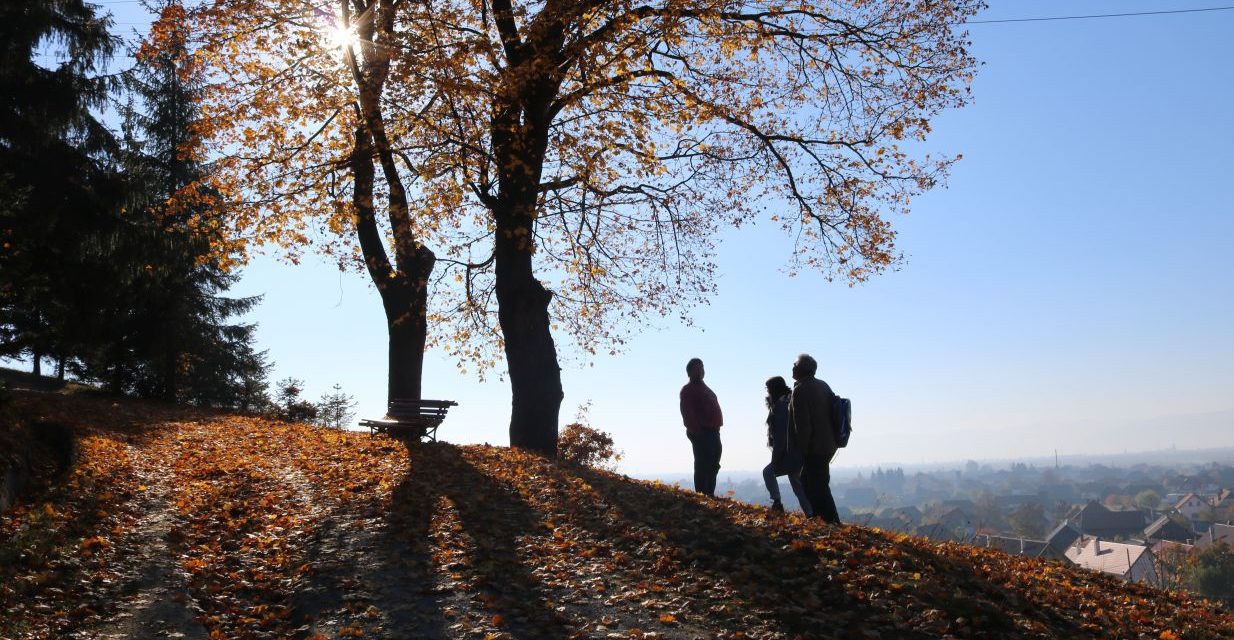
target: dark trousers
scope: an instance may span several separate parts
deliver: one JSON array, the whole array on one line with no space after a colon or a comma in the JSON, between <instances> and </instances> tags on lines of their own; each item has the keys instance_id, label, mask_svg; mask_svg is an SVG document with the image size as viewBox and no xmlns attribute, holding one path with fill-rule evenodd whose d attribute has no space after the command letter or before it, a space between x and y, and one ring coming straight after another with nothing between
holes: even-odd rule
<instances>
[{"instance_id":1,"label":"dark trousers","mask_svg":"<svg viewBox=\"0 0 1234 640\"><path fill-rule=\"evenodd\" d=\"M694 467L694 485L697 492L710 496L714 496L722 449L719 431L704 431L693 433L686 433L693 447Z\"/></svg>"},{"instance_id":2,"label":"dark trousers","mask_svg":"<svg viewBox=\"0 0 1234 640\"><path fill-rule=\"evenodd\" d=\"M829 468L832 455L805 455L802 473L802 481L805 488L805 492L814 511L814 516L833 524L840 524L837 508L829 486L830 475Z\"/></svg>"}]
</instances>

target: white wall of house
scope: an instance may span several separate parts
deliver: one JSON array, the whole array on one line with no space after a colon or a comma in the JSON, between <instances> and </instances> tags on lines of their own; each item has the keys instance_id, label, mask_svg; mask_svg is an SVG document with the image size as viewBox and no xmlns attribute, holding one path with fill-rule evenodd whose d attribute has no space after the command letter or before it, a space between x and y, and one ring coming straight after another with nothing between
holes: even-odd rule
<instances>
[{"instance_id":1,"label":"white wall of house","mask_svg":"<svg viewBox=\"0 0 1234 640\"><path fill-rule=\"evenodd\" d=\"M1134 563L1131 567L1126 578L1133 582L1139 582L1152 585L1159 585L1159 579L1155 567L1154 557L1151 551L1145 551Z\"/></svg>"},{"instance_id":2,"label":"white wall of house","mask_svg":"<svg viewBox=\"0 0 1234 640\"><path fill-rule=\"evenodd\" d=\"M1207 501L1200 497L1195 495L1190 495L1186 501L1181 503L1176 507L1180 514L1189 519L1193 520L1200 514L1206 513L1211 509L1211 505Z\"/></svg>"}]
</instances>

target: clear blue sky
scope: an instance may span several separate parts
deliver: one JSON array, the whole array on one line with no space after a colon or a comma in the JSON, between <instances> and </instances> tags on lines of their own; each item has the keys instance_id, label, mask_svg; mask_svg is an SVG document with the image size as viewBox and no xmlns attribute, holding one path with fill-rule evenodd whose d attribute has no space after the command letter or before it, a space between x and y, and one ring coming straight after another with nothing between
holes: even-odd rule
<instances>
[{"instance_id":1,"label":"clear blue sky","mask_svg":"<svg viewBox=\"0 0 1234 640\"><path fill-rule=\"evenodd\" d=\"M620 470L636 475L687 471L692 463L676 405L687 359L700 356L725 412L723 470L755 470L765 464L763 382L770 375L786 376L796 354L808 351L821 361L820 375L854 402L855 435L835 464L847 466L1129 451L1234 446L1234 11L1189 14L970 26L974 54L984 63L973 89L973 105L937 119L931 150L964 154L947 187L917 200L912 215L895 220L908 261L901 270L852 289L811 275L790 279L782 274L792 241L770 223L728 233L719 253L719 296L695 313L693 329L669 322L643 332L622 355L586 361L565 353L563 424L587 401L592 425L610 432L626 455ZM305 379L313 399L337 382L358 399L362 416L380 416L385 400L386 340L381 304L365 278L309 262L295 267L259 258L233 293L267 296L251 319L259 324L258 339L276 364L271 381L290 375ZM510 393L504 381L461 376L442 354L428 354L424 395L459 401L440 433L449 442L506 444ZM1219 0L1033 1L996 1L979 19L1075 15L1220 6ZM137 4L104 1L121 22L142 22Z\"/></svg>"}]
</instances>

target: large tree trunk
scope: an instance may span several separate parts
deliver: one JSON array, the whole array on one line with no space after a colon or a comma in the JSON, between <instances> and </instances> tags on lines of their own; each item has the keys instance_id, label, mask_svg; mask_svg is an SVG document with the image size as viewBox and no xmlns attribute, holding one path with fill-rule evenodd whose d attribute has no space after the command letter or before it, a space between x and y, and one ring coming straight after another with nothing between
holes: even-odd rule
<instances>
[{"instance_id":1,"label":"large tree trunk","mask_svg":"<svg viewBox=\"0 0 1234 640\"><path fill-rule=\"evenodd\" d=\"M494 143L499 158L504 158L498 196L493 211L495 223L495 286L512 392L510 435L511 446L534 451L551 458L557 456L558 418L563 395L560 370L552 337L549 310L552 294L534 277L533 264L536 211L547 129L520 124L516 109L506 109L494 123Z\"/></svg>"},{"instance_id":2,"label":"large tree trunk","mask_svg":"<svg viewBox=\"0 0 1234 640\"><path fill-rule=\"evenodd\" d=\"M509 431L511 446L534 451L549 457L556 457L560 405L563 398L560 367L557 360L548 309L552 294L534 277L532 267L532 252L524 234L526 227L498 222L495 269L499 319L503 334L512 392L512 411Z\"/></svg>"},{"instance_id":3,"label":"large tree trunk","mask_svg":"<svg viewBox=\"0 0 1234 640\"><path fill-rule=\"evenodd\" d=\"M403 283L385 285L380 291L387 319L388 333L388 400L418 400L422 398L422 375L427 332L426 311L427 301L422 293L418 295L414 286Z\"/></svg>"},{"instance_id":4,"label":"large tree trunk","mask_svg":"<svg viewBox=\"0 0 1234 640\"><path fill-rule=\"evenodd\" d=\"M32 354L32 374L36 377L41 377L42 373L41 367L43 355L40 351L34 350Z\"/></svg>"}]
</instances>

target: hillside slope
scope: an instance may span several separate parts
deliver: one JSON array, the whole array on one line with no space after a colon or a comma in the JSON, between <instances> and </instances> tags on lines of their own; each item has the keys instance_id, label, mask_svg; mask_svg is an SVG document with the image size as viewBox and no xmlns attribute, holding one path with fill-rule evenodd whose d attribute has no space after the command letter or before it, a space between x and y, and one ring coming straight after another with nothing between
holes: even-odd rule
<instances>
[{"instance_id":1,"label":"hillside slope","mask_svg":"<svg viewBox=\"0 0 1234 640\"><path fill-rule=\"evenodd\" d=\"M17 398L18 414L70 425L78 432L80 457L73 470L0 518L0 638L853 638L1234 638L1234 617L1204 600L1134 585L1053 563L849 526L832 528L732 501L705 499L678 488L560 465L509 449L441 444L405 445L387 438L151 405L30 393Z\"/></svg>"}]
</instances>

